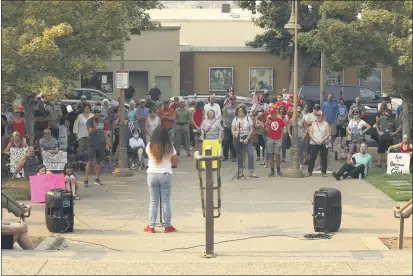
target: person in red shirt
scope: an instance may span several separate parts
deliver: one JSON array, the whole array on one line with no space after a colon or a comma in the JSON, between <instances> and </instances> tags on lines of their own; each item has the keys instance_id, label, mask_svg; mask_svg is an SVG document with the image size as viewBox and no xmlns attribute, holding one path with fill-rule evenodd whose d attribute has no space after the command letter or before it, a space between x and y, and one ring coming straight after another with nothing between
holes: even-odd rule
<instances>
[{"instance_id":1,"label":"person in red shirt","mask_svg":"<svg viewBox=\"0 0 413 276\"><path fill-rule=\"evenodd\" d=\"M170 104L169 108L174 110L175 111L180 105L179 101L179 97L174 97L174 101Z\"/></svg>"},{"instance_id":2,"label":"person in red shirt","mask_svg":"<svg viewBox=\"0 0 413 276\"><path fill-rule=\"evenodd\" d=\"M293 94L290 94L287 100L287 102L285 102L285 106L287 110L287 111L292 110L293 106Z\"/></svg>"},{"instance_id":3,"label":"person in red shirt","mask_svg":"<svg viewBox=\"0 0 413 276\"><path fill-rule=\"evenodd\" d=\"M165 100L164 103L163 109L159 110L158 115L161 120L161 124L163 128L165 128L168 132L172 144L176 143L175 142L174 126L176 118L175 111L174 109L170 108L170 104L168 100Z\"/></svg>"},{"instance_id":4,"label":"person in red shirt","mask_svg":"<svg viewBox=\"0 0 413 276\"><path fill-rule=\"evenodd\" d=\"M277 97L277 101L274 103L277 108L279 108L281 106L285 106L285 102L283 100L283 96L282 94L278 94Z\"/></svg>"},{"instance_id":5,"label":"person in red shirt","mask_svg":"<svg viewBox=\"0 0 413 276\"><path fill-rule=\"evenodd\" d=\"M280 169L281 161L280 155L282 146L283 129L285 126L284 119L277 117L277 110L275 107L271 107L269 111L270 115L271 115L268 119L266 123L267 145L266 144L268 154L270 154L270 163L271 171L269 177L275 176L274 161L274 156L277 164L277 176L283 177Z\"/></svg>"}]
</instances>

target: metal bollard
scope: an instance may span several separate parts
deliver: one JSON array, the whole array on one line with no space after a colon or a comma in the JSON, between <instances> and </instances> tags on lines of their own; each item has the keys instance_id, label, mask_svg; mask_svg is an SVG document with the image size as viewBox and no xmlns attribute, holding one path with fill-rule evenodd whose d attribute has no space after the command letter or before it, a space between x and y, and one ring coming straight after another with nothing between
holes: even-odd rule
<instances>
[{"instance_id":1,"label":"metal bollard","mask_svg":"<svg viewBox=\"0 0 413 276\"><path fill-rule=\"evenodd\" d=\"M220 210L221 206L220 191L221 184L220 173L219 169L221 165L222 155L212 156L212 147L207 147L205 152L205 156L201 156L197 150L194 155L196 162L196 166L198 170L199 174L200 186L202 209L205 220L205 251L203 257L208 258L212 258L216 256L214 252L214 219L220 217ZM218 161L217 172L217 181L218 185L214 188L213 171L212 165L213 161ZM206 181L205 188L202 183L202 175L201 162L205 162L205 183ZM218 202L217 206L214 206L214 190L217 190ZM214 210L219 210L217 215L214 214ZM204 189L205 191L205 199L204 196Z\"/></svg>"}]
</instances>

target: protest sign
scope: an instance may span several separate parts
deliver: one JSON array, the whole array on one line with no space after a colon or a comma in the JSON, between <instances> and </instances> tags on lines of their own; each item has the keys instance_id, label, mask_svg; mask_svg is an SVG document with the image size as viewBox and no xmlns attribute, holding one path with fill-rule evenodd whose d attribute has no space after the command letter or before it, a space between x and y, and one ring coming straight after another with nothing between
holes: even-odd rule
<instances>
[{"instance_id":1,"label":"protest sign","mask_svg":"<svg viewBox=\"0 0 413 276\"><path fill-rule=\"evenodd\" d=\"M208 146L211 146L212 150L212 156L220 155L221 153L222 144L221 144L220 140L204 140L202 144L202 155L205 156L205 151ZM217 161L213 161L212 164L212 168L215 169L217 168ZM201 165L201 168L205 169L205 162L203 161Z\"/></svg>"},{"instance_id":2,"label":"protest sign","mask_svg":"<svg viewBox=\"0 0 413 276\"><path fill-rule=\"evenodd\" d=\"M40 203L45 202L46 197L46 193L50 190L54 189L61 188L65 189L65 178L63 174L46 174L42 175L29 176L30 185L31 199L32 203Z\"/></svg>"},{"instance_id":3,"label":"protest sign","mask_svg":"<svg viewBox=\"0 0 413 276\"><path fill-rule=\"evenodd\" d=\"M26 148L17 148L11 147L10 150L10 172L13 173L15 172L21 157L25 156L26 152ZM23 178L24 178L24 171L23 168L20 172Z\"/></svg>"},{"instance_id":4,"label":"protest sign","mask_svg":"<svg viewBox=\"0 0 413 276\"><path fill-rule=\"evenodd\" d=\"M409 169L410 163L410 157L408 153L389 153L387 156L387 174L408 174L410 173Z\"/></svg>"},{"instance_id":5,"label":"protest sign","mask_svg":"<svg viewBox=\"0 0 413 276\"><path fill-rule=\"evenodd\" d=\"M42 152L43 163L45 166L47 170L63 170L65 165L67 162L67 152L60 151L56 154L48 153L50 152L46 152Z\"/></svg>"}]
</instances>

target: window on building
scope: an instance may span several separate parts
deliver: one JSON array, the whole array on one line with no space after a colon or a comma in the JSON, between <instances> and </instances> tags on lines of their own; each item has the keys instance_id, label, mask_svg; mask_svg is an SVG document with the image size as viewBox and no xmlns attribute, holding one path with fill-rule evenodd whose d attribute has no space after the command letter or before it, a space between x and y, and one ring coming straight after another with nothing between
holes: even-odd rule
<instances>
[{"instance_id":1,"label":"window on building","mask_svg":"<svg viewBox=\"0 0 413 276\"><path fill-rule=\"evenodd\" d=\"M113 92L113 72L96 72L93 77L89 78L82 76L82 78L81 82L82 88L87 88L99 90L103 92L108 94L112 94Z\"/></svg>"},{"instance_id":2,"label":"window on building","mask_svg":"<svg viewBox=\"0 0 413 276\"><path fill-rule=\"evenodd\" d=\"M366 78L362 79L360 79L360 86L362 86L367 87L376 91L377 92L381 92L382 90L382 72L381 68L375 68Z\"/></svg>"},{"instance_id":3,"label":"window on building","mask_svg":"<svg viewBox=\"0 0 413 276\"><path fill-rule=\"evenodd\" d=\"M326 85L343 85L344 75L344 74L343 70L338 72L336 71L327 71L326 78Z\"/></svg>"}]
</instances>

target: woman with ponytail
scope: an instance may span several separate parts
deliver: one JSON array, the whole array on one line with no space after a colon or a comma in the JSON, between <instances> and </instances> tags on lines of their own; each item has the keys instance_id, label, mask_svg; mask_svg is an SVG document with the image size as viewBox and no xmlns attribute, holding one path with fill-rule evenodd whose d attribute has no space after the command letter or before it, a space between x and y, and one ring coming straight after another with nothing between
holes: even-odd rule
<instances>
[{"instance_id":1,"label":"woman with ponytail","mask_svg":"<svg viewBox=\"0 0 413 276\"><path fill-rule=\"evenodd\" d=\"M161 198L164 220L164 233L174 232L175 228L171 224L171 208L170 201L172 181L172 166L177 166L178 164L177 153L169 138L168 130L160 126L153 131L153 132L149 142L146 147L146 152L148 156L147 182L148 184L150 197L149 216L149 224L144 230L145 232L152 233L156 232L154 228L156 224L158 210L159 200Z\"/></svg>"}]
</instances>

